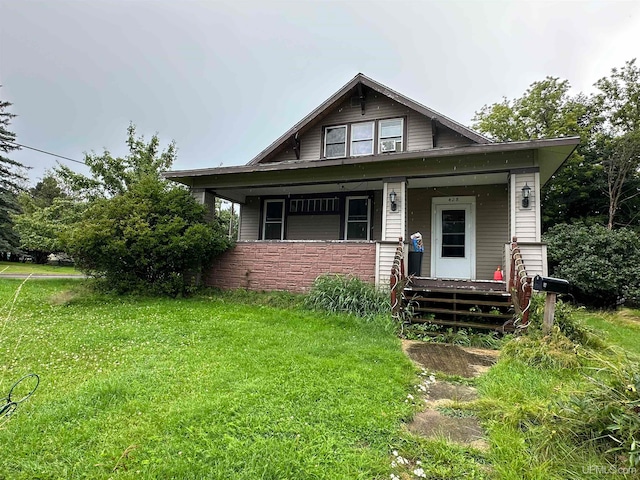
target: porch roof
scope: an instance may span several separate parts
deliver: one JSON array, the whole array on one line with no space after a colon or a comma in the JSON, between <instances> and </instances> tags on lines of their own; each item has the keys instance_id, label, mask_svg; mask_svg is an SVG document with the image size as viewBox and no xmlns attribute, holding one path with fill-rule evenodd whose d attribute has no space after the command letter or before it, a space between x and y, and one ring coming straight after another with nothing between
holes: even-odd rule
<instances>
[{"instance_id":1,"label":"porch roof","mask_svg":"<svg viewBox=\"0 0 640 480\"><path fill-rule=\"evenodd\" d=\"M325 185L328 192L337 185L351 183L370 183L368 189L375 189L374 183L382 184L384 178L397 177L420 179L440 179L447 184L463 181L468 184L497 183L510 172L525 169L539 170L542 184L546 183L579 144L579 137L560 138L500 143L473 144L465 146L337 159L325 159L314 161L296 161L163 172L165 178L196 188L212 190L220 197L243 204L247 195L265 195L271 193L283 193L282 188L308 189L314 187L316 192Z\"/></svg>"}]
</instances>

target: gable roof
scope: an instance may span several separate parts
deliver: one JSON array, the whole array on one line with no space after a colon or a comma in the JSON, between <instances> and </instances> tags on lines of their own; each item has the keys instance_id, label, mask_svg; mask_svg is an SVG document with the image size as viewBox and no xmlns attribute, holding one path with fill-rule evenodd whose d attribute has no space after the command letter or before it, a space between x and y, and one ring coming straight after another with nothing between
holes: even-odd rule
<instances>
[{"instance_id":1,"label":"gable roof","mask_svg":"<svg viewBox=\"0 0 640 480\"><path fill-rule=\"evenodd\" d=\"M343 101L361 84L397 102L422 114L427 117L476 142L482 144L491 143L491 140L455 121L403 95L360 73L350 81L276 140L268 147L251 160L247 165L255 165L260 163L297 133L304 131L306 127Z\"/></svg>"}]
</instances>

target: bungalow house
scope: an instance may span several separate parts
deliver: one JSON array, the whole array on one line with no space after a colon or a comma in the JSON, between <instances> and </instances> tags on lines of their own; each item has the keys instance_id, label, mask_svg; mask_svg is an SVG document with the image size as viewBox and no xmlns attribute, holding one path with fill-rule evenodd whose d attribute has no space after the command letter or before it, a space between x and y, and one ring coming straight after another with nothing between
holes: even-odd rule
<instances>
[{"instance_id":1,"label":"bungalow house","mask_svg":"<svg viewBox=\"0 0 640 480\"><path fill-rule=\"evenodd\" d=\"M419 276L439 279L492 280L497 266L509 269L508 244L516 236L529 274L546 274L546 251L541 239L540 190L577 146L578 138L561 138L502 143L496 143L453 120L359 73L337 92L243 166L165 172L166 178L185 184L202 203L213 206L215 196L241 204L239 232L235 247L221 256L205 278L208 285L224 288L305 291L321 273L352 274L379 285L387 285L399 238L407 240L415 231L423 235L424 248Z\"/></svg>"}]
</instances>

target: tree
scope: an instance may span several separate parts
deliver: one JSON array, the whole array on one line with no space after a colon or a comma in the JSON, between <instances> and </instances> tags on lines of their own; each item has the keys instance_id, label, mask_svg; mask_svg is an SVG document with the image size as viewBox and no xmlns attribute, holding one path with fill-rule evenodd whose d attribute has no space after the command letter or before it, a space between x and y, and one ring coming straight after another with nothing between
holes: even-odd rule
<instances>
[{"instance_id":1,"label":"tree","mask_svg":"<svg viewBox=\"0 0 640 480\"><path fill-rule=\"evenodd\" d=\"M584 95L569 96L570 86L569 81L547 76L543 81L534 82L521 97L514 100L504 99L500 102L492 105L486 105L475 114L473 128L498 141L519 141L549 137L580 136L581 142L578 148L565 163L564 167L554 175L542 191L543 219L544 230L554 224L577 219L601 221L605 219L607 210L606 187L601 164L589 149L590 144L596 124L591 100Z\"/></svg>"},{"instance_id":2,"label":"tree","mask_svg":"<svg viewBox=\"0 0 640 480\"><path fill-rule=\"evenodd\" d=\"M127 145L130 153L124 157L113 157L111 153L106 150L100 156L94 152L85 154L85 163L89 168L92 176L88 177L73 171L66 166L60 165L55 169L67 189L78 197L88 199L105 198L125 193L130 187L145 177L150 177L162 182L161 172L169 169L176 158L176 145L172 141L164 151L160 151L160 141L158 135L153 135L147 143L143 136L136 137L136 127L131 123L127 129Z\"/></svg>"},{"instance_id":3,"label":"tree","mask_svg":"<svg viewBox=\"0 0 640 480\"><path fill-rule=\"evenodd\" d=\"M158 136L154 135L149 142L135 135L135 127L131 124L127 131L128 156L114 158L107 150L101 155L89 154L84 157L94 176L90 178L61 167L57 170L69 188L77 195L88 200L88 206L80 221L62 234L63 246L73 257L79 269L104 280L102 284L119 292L145 291L153 293L177 295L187 292L191 281L207 266L211 258L228 248L227 232L216 217L212 225L205 222L206 207L197 203L187 190L163 179L160 171L169 169L176 156L175 144L171 143L166 150L160 152Z\"/></svg>"},{"instance_id":4,"label":"tree","mask_svg":"<svg viewBox=\"0 0 640 480\"><path fill-rule=\"evenodd\" d=\"M25 167L17 161L11 159L7 156L10 152L20 149L15 143L16 135L8 129L11 121L16 115L5 110L13 104L0 100L0 252L17 252L19 241L18 237L13 229L12 214L17 213L19 209L17 195L22 189L20 183L27 179L21 174L17 170Z\"/></svg>"},{"instance_id":5,"label":"tree","mask_svg":"<svg viewBox=\"0 0 640 480\"><path fill-rule=\"evenodd\" d=\"M609 205L607 227L612 229L620 212L621 207L633 201L633 215L630 219L624 215L619 219L622 224L638 223L635 212L640 205L638 195L640 180L638 173L640 166L640 69L635 63L635 59L625 63L621 69L613 68L609 77L603 77L594 84L599 90L593 97L593 104L598 120L598 130L593 143L594 149L598 152L602 166L606 175Z\"/></svg>"},{"instance_id":6,"label":"tree","mask_svg":"<svg viewBox=\"0 0 640 480\"><path fill-rule=\"evenodd\" d=\"M42 264L46 263L50 254L65 252L65 247L61 239L66 231L72 228L81 218L82 213L86 208L86 204L73 199L60 197L52 199L51 204L43 207L37 206L34 199L23 193L20 200L24 208L23 213L14 216L15 228L20 238L20 248L33 257L36 263Z\"/></svg>"}]
</instances>

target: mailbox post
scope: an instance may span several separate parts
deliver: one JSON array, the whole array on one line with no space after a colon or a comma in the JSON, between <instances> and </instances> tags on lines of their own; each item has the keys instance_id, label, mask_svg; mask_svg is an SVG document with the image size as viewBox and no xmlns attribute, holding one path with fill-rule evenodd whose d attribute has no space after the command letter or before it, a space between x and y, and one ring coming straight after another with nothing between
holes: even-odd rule
<instances>
[{"instance_id":1,"label":"mailbox post","mask_svg":"<svg viewBox=\"0 0 640 480\"><path fill-rule=\"evenodd\" d=\"M544 291L547 293L546 297L543 321L543 334L550 334L554 322L555 308L558 293L569 293L569 283L567 280L549 277L542 277L539 275L535 275L533 282L533 290Z\"/></svg>"}]
</instances>

